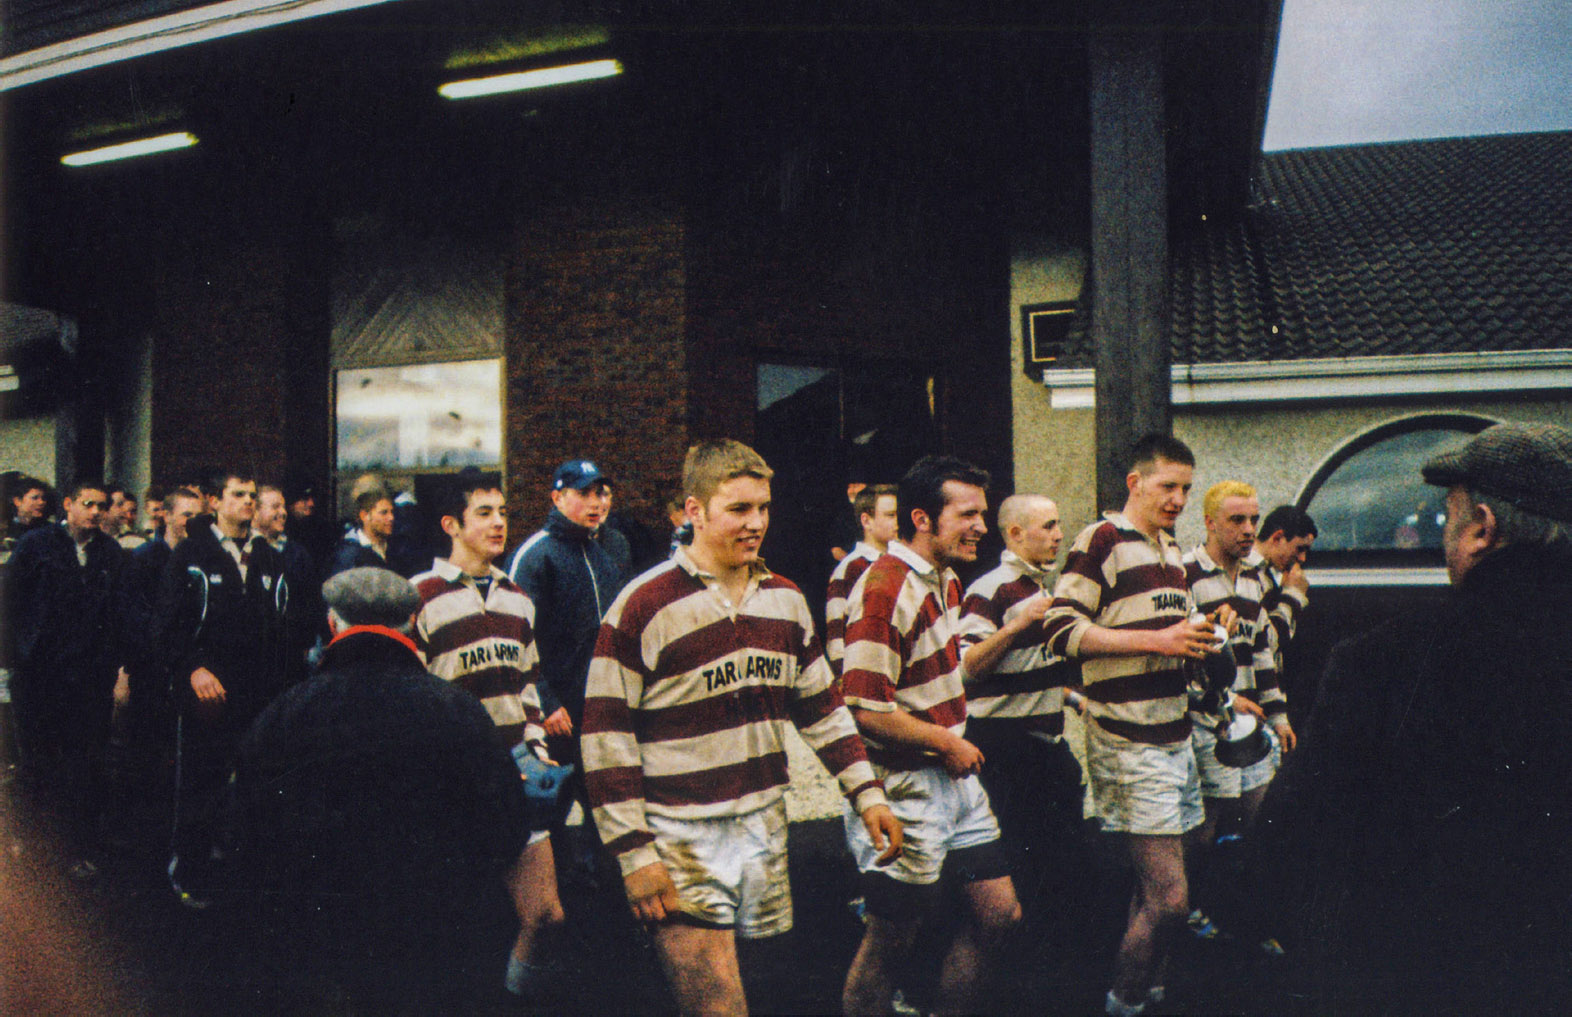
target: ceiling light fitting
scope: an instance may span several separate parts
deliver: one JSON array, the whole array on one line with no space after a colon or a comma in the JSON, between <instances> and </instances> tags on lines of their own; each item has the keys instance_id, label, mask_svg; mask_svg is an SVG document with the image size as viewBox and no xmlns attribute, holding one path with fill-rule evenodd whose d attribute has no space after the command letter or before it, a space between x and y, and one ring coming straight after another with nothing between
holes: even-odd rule
<instances>
[{"instance_id":1,"label":"ceiling light fitting","mask_svg":"<svg viewBox=\"0 0 1572 1017\"><path fill-rule=\"evenodd\" d=\"M439 94L448 99L461 99L545 87L611 77L621 74L623 70L621 63L613 58L588 62L451 82L438 87Z\"/></svg>"},{"instance_id":2,"label":"ceiling light fitting","mask_svg":"<svg viewBox=\"0 0 1572 1017\"><path fill-rule=\"evenodd\" d=\"M189 147L198 143L197 137L189 132L176 132L64 155L60 160L64 165L77 167L118 160Z\"/></svg>"}]
</instances>

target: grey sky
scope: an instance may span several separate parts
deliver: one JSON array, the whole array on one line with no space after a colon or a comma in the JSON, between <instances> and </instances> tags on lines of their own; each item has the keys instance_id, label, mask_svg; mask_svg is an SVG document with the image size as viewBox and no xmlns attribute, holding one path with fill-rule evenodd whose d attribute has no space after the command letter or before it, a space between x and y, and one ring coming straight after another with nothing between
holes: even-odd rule
<instances>
[{"instance_id":1,"label":"grey sky","mask_svg":"<svg viewBox=\"0 0 1572 1017\"><path fill-rule=\"evenodd\" d=\"M1286 0L1264 142L1266 150L1452 136L1572 129L1572 3L1567 0Z\"/></svg>"}]
</instances>

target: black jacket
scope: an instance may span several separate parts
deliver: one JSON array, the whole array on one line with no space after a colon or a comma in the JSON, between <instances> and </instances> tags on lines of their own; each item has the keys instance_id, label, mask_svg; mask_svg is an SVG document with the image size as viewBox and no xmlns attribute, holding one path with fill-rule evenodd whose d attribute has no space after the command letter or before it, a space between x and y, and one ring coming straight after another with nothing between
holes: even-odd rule
<instances>
[{"instance_id":1,"label":"black jacket","mask_svg":"<svg viewBox=\"0 0 1572 1017\"><path fill-rule=\"evenodd\" d=\"M534 605L536 614L534 630L541 661L541 693L543 713L548 716L560 706L566 707L576 727L582 719L586 677L602 618L628 579L615 556L602 545L600 534L573 523L554 507L542 529L516 550L507 570L509 577L527 593Z\"/></svg>"},{"instance_id":2,"label":"black jacket","mask_svg":"<svg viewBox=\"0 0 1572 1017\"><path fill-rule=\"evenodd\" d=\"M383 628L351 629L325 649L319 673L285 693L263 712L240 745L235 782L237 833L244 882L270 905L374 926L391 921L419 922L440 914L471 921L473 900L500 892L503 871L518 857L528 838L518 771L508 752L497 744L489 715L470 694L426 672L412 645Z\"/></svg>"},{"instance_id":3,"label":"black jacket","mask_svg":"<svg viewBox=\"0 0 1572 1017\"><path fill-rule=\"evenodd\" d=\"M340 540L335 546L325 565L322 575L322 582L341 572L358 567L370 567L391 569L389 562L374 550L351 536Z\"/></svg>"},{"instance_id":4,"label":"black jacket","mask_svg":"<svg viewBox=\"0 0 1572 1017\"><path fill-rule=\"evenodd\" d=\"M1509 546L1475 564L1439 611L1395 619L1334 649L1315 711L1263 807L1255 838L1272 921L1283 939L1294 978L1279 1013L1560 1013L1572 992L1572 752L1572 555Z\"/></svg>"},{"instance_id":5,"label":"black jacket","mask_svg":"<svg viewBox=\"0 0 1572 1017\"><path fill-rule=\"evenodd\" d=\"M88 539L86 567L79 563L74 542L64 524L51 524L32 529L17 544L7 566L6 594L13 663L21 680L47 679L51 683L65 683L82 691L106 691L113 686L116 669L126 661L136 618L128 594L125 553L113 539L96 532Z\"/></svg>"},{"instance_id":6,"label":"black jacket","mask_svg":"<svg viewBox=\"0 0 1572 1017\"><path fill-rule=\"evenodd\" d=\"M171 552L161 579L158 613L160 656L170 676L175 703L186 707L194 700L188 676L200 666L212 671L226 691L225 724L235 730L242 728L285 686L287 644L285 618L289 597L282 556L257 535L250 536L247 578L243 582L237 564L214 533L211 516L198 516L188 523L188 537Z\"/></svg>"}]
</instances>

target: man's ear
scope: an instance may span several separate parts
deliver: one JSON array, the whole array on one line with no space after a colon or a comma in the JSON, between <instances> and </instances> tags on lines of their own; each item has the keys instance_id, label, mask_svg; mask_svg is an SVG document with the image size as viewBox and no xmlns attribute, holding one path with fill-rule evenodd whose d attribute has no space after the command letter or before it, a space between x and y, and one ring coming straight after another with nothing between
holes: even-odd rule
<instances>
[{"instance_id":1,"label":"man's ear","mask_svg":"<svg viewBox=\"0 0 1572 1017\"><path fill-rule=\"evenodd\" d=\"M1139 471L1133 470L1127 474L1126 478L1127 492L1133 495L1141 479L1141 475Z\"/></svg>"},{"instance_id":2,"label":"man's ear","mask_svg":"<svg viewBox=\"0 0 1572 1017\"><path fill-rule=\"evenodd\" d=\"M1479 531L1478 536L1482 544L1482 550L1497 547L1499 532L1499 525L1491 508L1487 504L1479 503L1474 506L1475 516L1472 525L1477 526Z\"/></svg>"},{"instance_id":3,"label":"man's ear","mask_svg":"<svg viewBox=\"0 0 1572 1017\"><path fill-rule=\"evenodd\" d=\"M697 497L689 495L684 502L684 514L688 522L696 524L699 522L704 514L704 506Z\"/></svg>"},{"instance_id":4,"label":"man's ear","mask_svg":"<svg viewBox=\"0 0 1572 1017\"><path fill-rule=\"evenodd\" d=\"M441 517L439 524L444 533L451 538L456 537L462 529L462 523L457 519L449 514Z\"/></svg>"},{"instance_id":5,"label":"man's ear","mask_svg":"<svg viewBox=\"0 0 1572 1017\"><path fill-rule=\"evenodd\" d=\"M910 516L915 533L932 533L931 520L926 510L915 508L910 511Z\"/></svg>"}]
</instances>

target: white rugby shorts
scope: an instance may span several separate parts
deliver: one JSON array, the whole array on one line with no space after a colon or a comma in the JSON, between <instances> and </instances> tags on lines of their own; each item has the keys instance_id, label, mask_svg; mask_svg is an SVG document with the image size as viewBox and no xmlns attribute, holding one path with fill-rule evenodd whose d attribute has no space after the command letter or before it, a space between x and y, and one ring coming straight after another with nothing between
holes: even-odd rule
<instances>
[{"instance_id":1,"label":"white rugby shorts","mask_svg":"<svg viewBox=\"0 0 1572 1017\"><path fill-rule=\"evenodd\" d=\"M1094 722L1087 724L1086 758L1095 812L1104 832L1149 835L1180 835L1200 825L1205 818L1195 751L1189 738L1172 744L1154 745L1134 742L1106 731Z\"/></svg>"},{"instance_id":2,"label":"white rugby shorts","mask_svg":"<svg viewBox=\"0 0 1572 1017\"><path fill-rule=\"evenodd\" d=\"M783 799L745 816L686 820L647 814L655 848L675 884L682 913L702 925L734 929L742 938L761 938L784 933L792 928L793 916L787 864L787 811Z\"/></svg>"},{"instance_id":3,"label":"white rugby shorts","mask_svg":"<svg viewBox=\"0 0 1572 1017\"><path fill-rule=\"evenodd\" d=\"M888 805L903 827L903 848L898 858L886 867L874 864L880 852L876 849L858 813L847 802L843 816L848 845L860 872L876 872L905 883L924 885L938 882L948 852L982 845L998 839L1001 832L981 783L975 775L957 779L938 766L911 771L894 771L882 774Z\"/></svg>"}]
</instances>

